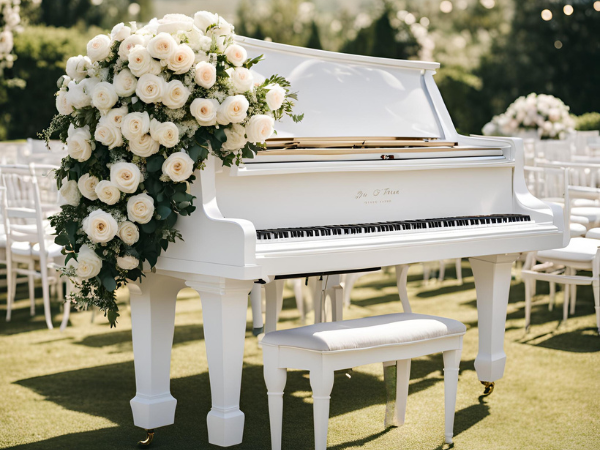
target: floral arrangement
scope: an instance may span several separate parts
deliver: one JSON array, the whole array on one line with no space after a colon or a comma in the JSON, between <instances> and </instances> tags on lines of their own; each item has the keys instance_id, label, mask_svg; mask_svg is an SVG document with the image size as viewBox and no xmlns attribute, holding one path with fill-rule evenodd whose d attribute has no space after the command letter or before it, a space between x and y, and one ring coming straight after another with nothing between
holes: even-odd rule
<instances>
[{"instance_id":1,"label":"floral arrangement","mask_svg":"<svg viewBox=\"0 0 600 450\"><path fill-rule=\"evenodd\" d=\"M566 134L573 131L575 124L569 113L569 107L556 97L549 95L531 93L526 97L520 97L508 107L505 113L493 117L492 121L486 124L483 128L484 135L498 135L513 136L519 133L531 130L537 131L539 139L566 139Z\"/></svg>"},{"instance_id":2,"label":"floral arrangement","mask_svg":"<svg viewBox=\"0 0 600 450\"><path fill-rule=\"evenodd\" d=\"M65 203L59 213L50 218L57 234L55 242L64 247L66 265L63 271L77 286L69 299L79 305L95 305L104 311L113 327L119 314L114 291L129 280L141 279L143 261L154 267L161 252L182 236L175 227L179 215L191 215L196 207L187 185L195 179L194 170L201 169L210 153L227 165L240 164L242 158L252 158L274 131L274 122L287 115L296 121L303 119L292 111L296 97L285 78L275 75L263 80L249 69L261 60L261 56L249 60L246 50L234 42L233 26L217 15L202 10L193 17L171 13L138 29L135 23L116 25L109 35L97 35L87 44L87 55L72 57L67 61L66 74L59 79L56 105L58 113L42 136L47 139L56 132L69 150L56 173L57 184Z\"/></svg>"},{"instance_id":3,"label":"floral arrangement","mask_svg":"<svg viewBox=\"0 0 600 450\"><path fill-rule=\"evenodd\" d=\"M14 60L14 56L12 53L14 43L13 40L13 32L19 32L21 19L20 16L20 0L0 0L0 73L6 68L11 68Z\"/></svg>"}]
</instances>

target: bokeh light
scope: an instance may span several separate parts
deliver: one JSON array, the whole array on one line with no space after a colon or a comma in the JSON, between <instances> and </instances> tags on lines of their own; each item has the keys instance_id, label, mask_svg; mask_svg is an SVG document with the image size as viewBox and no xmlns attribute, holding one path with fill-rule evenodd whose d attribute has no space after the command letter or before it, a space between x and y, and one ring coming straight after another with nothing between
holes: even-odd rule
<instances>
[{"instance_id":1,"label":"bokeh light","mask_svg":"<svg viewBox=\"0 0 600 450\"><path fill-rule=\"evenodd\" d=\"M131 3L128 7L128 13L133 16L135 16L139 14L140 10L141 9L139 4L137 3Z\"/></svg>"},{"instance_id":2,"label":"bokeh light","mask_svg":"<svg viewBox=\"0 0 600 450\"><path fill-rule=\"evenodd\" d=\"M453 7L452 2L447 0L445 0L440 3L440 10L445 13L449 13L452 11Z\"/></svg>"},{"instance_id":3,"label":"bokeh light","mask_svg":"<svg viewBox=\"0 0 600 450\"><path fill-rule=\"evenodd\" d=\"M426 17L422 17L419 22L421 22L419 23L425 27L428 27L430 23L430 20Z\"/></svg>"},{"instance_id":4,"label":"bokeh light","mask_svg":"<svg viewBox=\"0 0 600 450\"><path fill-rule=\"evenodd\" d=\"M480 0L480 2L484 7L488 9L492 9L495 5L495 0Z\"/></svg>"},{"instance_id":5,"label":"bokeh light","mask_svg":"<svg viewBox=\"0 0 600 450\"><path fill-rule=\"evenodd\" d=\"M600 11L600 1L595 1L593 5L595 10L598 11Z\"/></svg>"},{"instance_id":6,"label":"bokeh light","mask_svg":"<svg viewBox=\"0 0 600 450\"><path fill-rule=\"evenodd\" d=\"M541 15L542 19L546 21L550 21L552 18L552 13L550 10L546 9L545 9L541 12Z\"/></svg>"},{"instance_id":7,"label":"bokeh light","mask_svg":"<svg viewBox=\"0 0 600 450\"><path fill-rule=\"evenodd\" d=\"M554 42L554 45L556 49L561 49L563 46L562 42L559 40L558 40Z\"/></svg>"},{"instance_id":8,"label":"bokeh light","mask_svg":"<svg viewBox=\"0 0 600 450\"><path fill-rule=\"evenodd\" d=\"M570 16L572 13L573 15L574 10L573 6L569 4L568 4L564 6L563 11L565 15Z\"/></svg>"}]
</instances>

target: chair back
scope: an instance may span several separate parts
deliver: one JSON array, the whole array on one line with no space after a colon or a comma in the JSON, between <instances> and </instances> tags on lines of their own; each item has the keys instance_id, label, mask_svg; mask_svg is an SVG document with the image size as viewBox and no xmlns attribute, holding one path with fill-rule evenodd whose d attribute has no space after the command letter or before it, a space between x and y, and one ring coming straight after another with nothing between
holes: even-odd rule
<instances>
[{"instance_id":1,"label":"chair back","mask_svg":"<svg viewBox=\"0 0 600 450\"><path fill-rule=\"evenodd\" d=\"M573 152L573 148L574 146L572 142L568 140L540 140L535 142L535 159L549 162L562 161L571 161Z\"/></svg>"},{"instance_id":2,"label":"chair back","mask_svg":"<svg viewBox=\"0 0 600 450\"><path fill-rule=\"evenodd\" d=\"M61 159L68 155L65 144L58 140L53 140L49 141L49 149L44 140L28 139L27 142L29 149L26 159L27 163L45 164L52 165L60 165Z\"/></svg>"}]
</instances>

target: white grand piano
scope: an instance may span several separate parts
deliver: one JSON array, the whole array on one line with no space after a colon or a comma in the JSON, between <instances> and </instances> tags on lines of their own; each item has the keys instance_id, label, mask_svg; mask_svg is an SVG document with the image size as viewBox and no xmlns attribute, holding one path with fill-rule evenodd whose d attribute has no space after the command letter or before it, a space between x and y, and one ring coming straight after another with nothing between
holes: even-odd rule
<instances>
[{"instance_id":1,"label":"white grand piano","mask_svg":"<svg viewBox=\"0 0 600 450\"><path fill-rule=\"evenodd\" d=\"M494 382L503 376L506 357L503 345L512 264L520 252L563 247L569 240L561 208L548 205L530 195L525 185L521 139L458 136L433 77L438 63L382 59L313 50L237 37L252 58L263 53L266 59L259 66L266 74L277 73L288 78L299 95L297 110L306 114L299 125L287 120L277 126L278 133L263 153L237 167L227 168L211 157L192 188L198 209L191 217L180 217L177 225L186 241L172 245L141 284L130 284L137 393L131 401L135 425L149 430L174 423L176 400L170 395L170 363L177 291L187 286L197 290L201 297L211 389L212 409L207 417L210 443L225 447L243 442L244 415L239 406L248 296L254 282L297 274L318 274L445 259L469 257L475 278L478 310L479 352L474 365L481 382Z\"/></svg>"}]
</instances>

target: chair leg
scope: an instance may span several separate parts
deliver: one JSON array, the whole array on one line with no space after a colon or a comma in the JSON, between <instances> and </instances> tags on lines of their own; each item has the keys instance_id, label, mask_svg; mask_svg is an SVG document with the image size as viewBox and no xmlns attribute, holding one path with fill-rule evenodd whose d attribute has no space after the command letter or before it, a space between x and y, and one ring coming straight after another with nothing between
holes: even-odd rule
<instances>
[{"instance_id":1,"label":"chair leg","mask_svg":"<svg viewBox=\"0 0 600 450\"><path fill-rule=\"evenodd\" d=\"M556 287L556 283L554 282L550 282L549 285L550 292L549 295L549 302L548 307L549 311L553 311L554 303L555 305Z\"/></svg>"},{"instance_id":2,"label":"chair leg","mask_svg":"<svg viewBox=\"0 0 600 450\"><path fill-rule=\"evenodd\" d=\"M566 322L568 318L569 305L570 297L570 285L566 284L564 286L564 293L563 314L563 322Z\"/></svg>"},{"instance_id":3,"label":"chair leg","mask_svg":"<svg viewBox=\"0 0 600 450\"><path fill-rule=\"evenodd\" d=\"M7 309L6 320L8 323L11 319L13 302L13 294L12 294L15 284L15 280L13 279L13 275L11 266L11 262L9 258L7 258L7 273L6 277L7 283Z\"/></svg>"},{"instance_id":4,"label":"chair leg","mask_svg":"<svg viewBox=\"0 0 600 450\"><path fill-rule=\"evenodd\" d=\"M70 315L71 305L71 301L69 300L65 302L63 302L63 319L60 326L60 330L61 332L65 330L68 324Z\"/></svg>"},{"instance_id":5,"label":"chair leg","mask_svg":"<svg viewBox=\"0 0 600 450\"><path fill-rule=\"evenodd\" d=\"M448 444L452 444L454 422L455 414L459 366L461 354L461 349L448 351L443 353L444 367L445 408L445 442Z\"/></svg>"},{"instance_id":6,"label":"chair leg","mask_svg":"<svg viewBox=\"0 0 600 450\"><path fill-rule=\"evenodd\" d=\"M264 366L264 376L268 394L268 402L271 436L271 446L272 450L281 450L282 440L283 397L287 376L287 369L278 367L278 348L264 346L263 350Z\"/></svg>"},{"instance_id":7,"label":"chair leg","mask_svg":"<svg viewBox=\"0 0 600 450\"><path fill-rule=\"evenodd\" d=\"M316 277L313 296L314 322L315 323L319 323L323 322L323 311L324 295L323 288L324 280L320 277Z\"/></svg>"},{"instance_id":8,"label":"chair leg","mask_svg":"<svg viewBox=\"0 0 600 450\"><path fill-rule=\"evenodd\" d=\"M530 324L531 313L532 293L532 286L533 284L531 279L526 278L525 281L525 327L526 331L528 331Z\"/></svg>"},{"instance_id":9,"label":"chair leg","mask_svg":"<svg viewBox=\"0 0 600 450\"><path fill-rule=\"evenodd\" d=\"M438 279L440 283L444 281L445 275L445 262L444 260L440 260L439 263L439 272Z\"/></svg>"},{"instance_id":10,"label":"chair leg","mask_svg":"<svg viewBox=\"0 0 600 450\"><path fill-rule=\"evenodd\" d=\"M284 280L276 280L265 285L266 299L265 331L267 333L272 331L276 331L279 316L282 308L283 296Z\"/></svg>"},{"instance_id":11,"label":"chair leg","mask_svg":"<svg viewBox=\"0 0 600 450\"><path fill-rule=\"evenodd\" d=\"M351 293L354 285L359 278L361 274L359 273L344 274L344 280L343 303L345 307L350 307L351 303Z\"/></svg>"},{"instance_id":12,"label":"chair leg","mask_svg":"<svg viewBox=\"0 0 600 450\"><path fill-rule=\"evenodd\" d=\"M339 285L338 285L331 288L330 293L330 298L332 309L332 321L343 321L343 310L344 306L343 301L343 288Z\"/></svg>"},{"instance_id":13,"label":"chair leg","mask_svg":"<svg viewBox=\"0 0 600 450\"><path fill-rule=\"evenodd\" d=\"M40 268L42 279L42 288L43 296L44 312L46 320L47 325L49 329L53 329L50 300L48 280L48 271L45 258L40 258Z\"/></svg>"},{"instance_id":14,"label":"chair leg","mask_svg":"<svg viewBox=\"0 0 600 450\"><path fill-rule=\"evenodd\" d=\"M463 283L462 270L462 259L458 258L455 261L455 265L457 280L460 285L464 284Z\"/></svg>"},{"instance_id":15,"label":"chair leg","mask_svg":"<svg viewBox=\"0 0 600 450\"><path fill-rule=\"evenodd\" d=\"M576 300L577 285L573 284L572 286L571 284L570 303L570 314L573 315L575 314ZM576 275L576 271L574 270L573 269L572 274L572 275Z\"/></svg>"},{"instance_id":16,"label":"chair leg","mask_svg":"<svg viewBox=\"0 0 600 450\"><path fill-rule=\"evenodd\" d=\"M395 267L398 292L403 308L403 313L411 313L412 311L409 300L407 290L407 276L409 268L409 264L404 264L402 265L398 265Z\"/></svg>"},{"instance_id":17,"label":"chair leg","mask_svg":"<svg viewBox=\"0 0 600 450\"><path fill-rule=\"evenodd\" d=\"M262 285L254 282L252 289L250 293L250 298L252 314L253 322L253 335L257 336L264 331L264 325L262 313Z\"/></svg>"},{"instance_id":18,"label":"chair leg","mask_svg":"<svg viewBox=\"0 0 600 450\"><path fill-rule=\"evenodd\" d=\"M424 285L427 285L429 281L430 275L431 270L430 263L426 262L428 263L422 263L423 267L423 275Z\"/></svg>"},{"instance_id":19,"label":"chair leg","mask_svg":"<svg viewBox=\"0 0 600 450\"><path fill-rule=\"evenodd\" d=\"M310 382L313 393L314 434L315 438L315 450L326 450L327 446L327 437L329 414L330 400L330 396L334 381L334 371L326 371L322 370L312 370L310 373Z\"/></svg>"},{"instance_id":20,"label":"chair leg","mask_svg":"<svg viewBox=\"0 0 600 450\"><path fill-rule=\"evenodd\" d=\"M405 422L405 418L409 386L411 363L411 359L406 360L400 360L396 362L397 368L396 399L396 421L398 426L402 426Z\"/></svg>"},{"instance_id":21,"label":"chair leg","mask_svg":"<svg viewBox=\"0 0 600 450\"><path fill-rule=\"evenodd\" d=\"M29 300L30 298L30 315L33 316L35 315L35 290L34 277L32 273L35 269L35 262L31 260L28 264L28 270L31 272L28 276Z\"/></svg>"},{"instance_id":22,"label":"chair leg","mask_svg":"<svg viewBox=\"0 0 600 450\"><path fill-rule=\"evenodd\" d=\"M302 290L302 279L292 279L294 293L296 301L297 308L299 312L301 324L304 325L306 321L306 317L305 306L304 298Z\"/></svg>"}]
</instances>

